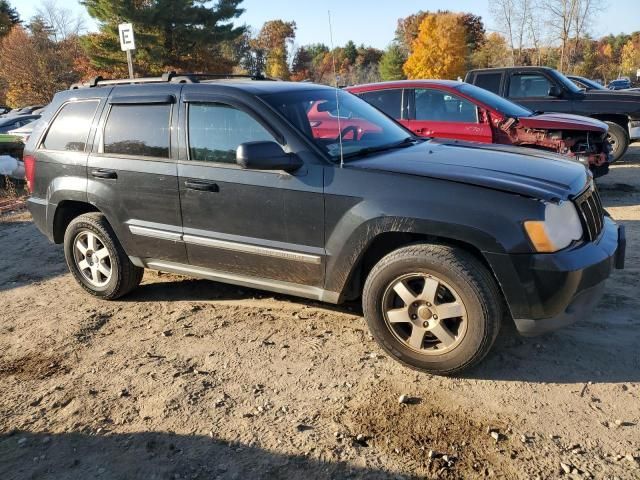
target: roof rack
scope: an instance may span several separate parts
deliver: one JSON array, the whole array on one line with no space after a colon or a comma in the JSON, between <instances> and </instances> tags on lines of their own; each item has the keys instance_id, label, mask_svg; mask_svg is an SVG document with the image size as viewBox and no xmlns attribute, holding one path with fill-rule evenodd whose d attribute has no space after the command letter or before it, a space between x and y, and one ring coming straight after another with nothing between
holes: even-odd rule
<instances>
[{"instance_id":1,"label":"roof rack","mask_svg":"<svg viewBox=\"0 0 640 480\"><path fill-rule=\"evenodd\" d=\"M226 74L212 73L183 73L177 74L175 71L163 73L161 77L145 77L129 79L105 79L100 76L95 77L84 83L75 83L70 86L70 90L82 88L92 88L102 86L133 84L162 83L198 83L202 80L232 79L236 78L260 81L272 79L259 75Z\"/></svg>"}]
</instances>

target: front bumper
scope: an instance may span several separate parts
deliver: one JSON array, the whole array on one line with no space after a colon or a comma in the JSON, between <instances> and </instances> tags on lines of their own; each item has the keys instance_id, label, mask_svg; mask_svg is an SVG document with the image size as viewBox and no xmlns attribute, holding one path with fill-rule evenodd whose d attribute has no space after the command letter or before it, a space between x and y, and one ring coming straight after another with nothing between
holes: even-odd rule
<instances>
[{"instance_id":1,"label":"front bumper","mask_svg":"<svg viewBox=\"0 0 640 480\"><path fill-rule=\"evenodd\" d=\"M589 314L596 306L603 294L605 282L614 268L623 268L626 246L625 231L623 226L618 226L607 216L603 231L597 241L584 244L580 247L551 254L512 255L504 254L487 254L487 258L501 286L518 331L524 335L536 335L568 325Z\"/></svg>"}]
</instances>

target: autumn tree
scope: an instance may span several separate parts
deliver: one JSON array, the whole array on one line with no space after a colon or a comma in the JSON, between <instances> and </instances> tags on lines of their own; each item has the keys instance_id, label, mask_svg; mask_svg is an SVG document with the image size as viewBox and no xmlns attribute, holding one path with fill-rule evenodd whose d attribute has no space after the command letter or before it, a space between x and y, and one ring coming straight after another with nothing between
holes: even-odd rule
<instances>
[{"instance_id":1,"label":"autumn tree","mask_svg":"<svg viewBox=\"0 0 640 480\"><path fill-rule=\"evenodd\" d=\"M640 49L638 43L637 43L630 39L623 47L621 53L621 57L620 68L623 75L635 76L637 70L640 69Z\"/></svg>"},{"instance_id":2,"label":"autumn tree","mask_svg":"<svg viewBox=\"0 0 640 480\"><path fill-rule=\"evenodd\" d=\"M18 107L30 104L44 104L49 103L56 92L68 88L70 84L79 80L79 74L74 68L78 46L71 44L72 40L57 42L52 38L53 28L37 17L32 20L27 29L17 25L3 39L0 48L0 77L6 78L7 88L6 100L11 106Z\"/></svg>"},{"instance_id":3,"label":"autumn tree","mask_svg":"<svg viewBox=\"0 0 640 480\"><path fill-rule=\"evenodd\" d=\"M406 78L405 74L403 70L403 66L407 59L403 52L403 49L397 43L393 43L387 49L381 59L379 65L379 70L380 76L383 81L401 80Z\"/></svg>"},{"instance_id":4,"label":"autumn tree","mask_svg":"<svg viewBox=\"0 0 640 480\"><path fill-rule=\"evenodd\" d=\"M575 45L579 43L581 39L587 31L588 27L599 10L604 8L602 3L595 0L544 0L544 10L547 16L552 35L560 43L560 58L558 68L561 71L570 70L573 62L573 55L575 51Z\"/></svg>"},{"instance_id":5,"label":"autumn tree","mask_svg":"<svg viewBox=\"0 0 640 480\"><path fill-rule=\"evenodd\" d=\"M506 40L503 36L496 32L493 32L486 36L485 40L480 48L475 51L472 56L472 64L474 68L488 68L505 66L510 62L511 54Z\"/></svg>"},{"instance_id":6,"label":"autumn tree","mask_svg":"<svg viewBox=\"0 0 640 480\"><path fill-rule=\"evenodd\" d=\"M465 59L467 54L466 31L460 20L460 16L455 14L437 14L435 15L427 15L421 23L418 36L411 46L411 54L403 68L408 78L413 79L419 78L452 79L463 76L465 72Z\"/></svg>"},{"instance_id":7,"label":"autumn tree","mask_svg":"<svg viewBox=\"0 0 640 480\"><path fill-rule=\"evenodd\" d=\"M236 27L231 21L239 17L244 11L239 6L243 0L219 0L212 7L207 0L157 0L152 2L124 0L80 0L88 12L98 23L99 32L85 37L82 42L95 68L121 74L126 71L125 55L120 49L118 33L118 23L133 22L136 36L135 64L137 72L144 74L156 74L169 70L227 72L233 68L233 62L222 55L224 43L236 40L246 29L242 26Z\"/></svg>"},{"instance_id":8,"label":"autumn tree","mask_svg":"<svg viewBox=\"0 0 640 480\"><path fill-rule=\"evenodd\" d=\"M265 52L266 61L265 74L270 77L288 80L290 77L290 72L288 62L288 46L295 38L295 34L296 26L295 22L286 22L282 20L272 20L265 23L257 36L252 43L254 48Z\"/></svg>"}]
</instances>

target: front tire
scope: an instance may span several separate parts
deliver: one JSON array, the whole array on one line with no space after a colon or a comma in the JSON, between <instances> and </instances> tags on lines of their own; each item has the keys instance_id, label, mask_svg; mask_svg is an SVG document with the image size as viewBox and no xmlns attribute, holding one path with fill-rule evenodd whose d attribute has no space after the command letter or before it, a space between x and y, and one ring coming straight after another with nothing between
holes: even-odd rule
<instances>
[{"instance_id":1,"label":"front tire","mask_svg":"<svg viewBox=\"0 0 640 480\"><path fill-rule=\"evenodd\" d=\"M630 143L629 135L625 129L616 123L608 121L604 123L608 124L609 130L607 135L607 139L611 146L611 152L612 160L608 163L613 163L619 160L624 155L628 148Z\"/></svg>"},{"instance_id":2,"label":"front tire","mask_svg":"<svg viewBox=\"0 0 640 480\"><path fill-rule=\"evenodd\" d=\"M110 300L122 297L137 287L142 280L144 269L133 265L124 251L110 225L101 213L88 213L79 216L70 222L65 232L64 243L65 258L69 269L75 279L86 291L95 296Z\"/></svg>"},{"instance_id":3,"label":"front tire","mask_svg":"<svg viewBox=\"0 0 640 480\"><path fill-rule=\"evenodd\" d=\"M497 337L502 317L502 300L495 281L485 266L471 254L462 249L443 245L425 244L415 244L393 251L374 266L365 283L363 294L363 310L371 333L383 349L401 363L414 369L440 375L448 375L460 372L476 364L486 356Z\"/></svg>"}]
</instances>

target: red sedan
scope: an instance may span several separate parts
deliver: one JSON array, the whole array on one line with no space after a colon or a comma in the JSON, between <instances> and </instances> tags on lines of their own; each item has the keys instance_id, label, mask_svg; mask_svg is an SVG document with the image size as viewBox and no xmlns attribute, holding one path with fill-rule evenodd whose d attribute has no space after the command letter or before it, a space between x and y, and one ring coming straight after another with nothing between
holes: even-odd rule
<instances>
[{"instance_id":1,"label":"red sedan","mask_svg":"<svg viewBox=\"0 0 640 480\"><path fill-rule=\"evenodd\" d=\"M530 147L551 151L574 158L588 165L596 177L607 173L610 148L606 138L608 128L606 124L595 119L567 114L533 112L479 87L462 82L439 80L417 80L378 83L348 87L348 91L362 98L398 121L419 136L455 139L486 143L495 143Z\"/></svg>"}]
</instances>

